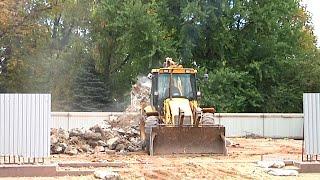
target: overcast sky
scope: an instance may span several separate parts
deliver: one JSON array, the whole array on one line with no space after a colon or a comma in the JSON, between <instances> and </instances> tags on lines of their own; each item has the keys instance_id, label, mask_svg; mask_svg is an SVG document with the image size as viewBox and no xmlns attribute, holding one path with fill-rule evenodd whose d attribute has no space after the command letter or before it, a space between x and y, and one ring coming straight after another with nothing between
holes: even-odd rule
<instances>
[{"instance_id":1,"label":"overcast sky","mask_svg":"<svg viewBox=\"0 0 320 180\"><path fill-rule=\"evenodd\" d=\"M312 22L314 26L314 34L316 35L317 39L317 46L320 47L320 14L320 0L302 0L302 4L306 4L307 5L307 9L311 14Z\"/></svg>"}]
</instances>

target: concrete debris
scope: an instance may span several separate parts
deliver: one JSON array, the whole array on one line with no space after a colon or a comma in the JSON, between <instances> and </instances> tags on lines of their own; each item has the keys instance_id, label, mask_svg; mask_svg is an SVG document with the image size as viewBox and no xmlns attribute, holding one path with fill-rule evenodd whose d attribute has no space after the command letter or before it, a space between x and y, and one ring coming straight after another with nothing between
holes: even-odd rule
<instances>
[{"instance_id":1,"label":"concrete debris","mask_svg":"<svg viewBox=\"0 0 320 180\"><path fill-rule=\"evenodd\" d=\"M120 175L117 173L113 171L109 170L98 170L100 171L95 171L94 174L95 177L99 179L108 180L118 180L120 179Z\"/></svg>"},{"instance_id":2,"label":"concrete debris","mask_svg":"<svg viewBox=\"0 0 320 180\"><path fill-rule=\"evenodd\" d=\"M149 97L151 89L151 80L147 78L149 77L143 76L139 76L136 84L132 86L131 95L131 105L125 110L128 112L139 112L141 111L141 107L145 107L150 101L150 97Z\"/></svg>"},{"instance_id":3,"label":"concrete debris","mask_svg":"<svg viewBox=\"0 0 320 180\"><path fill-rule=\"evenodd\" d=\"M274 168L281 168L285 167L285 163L282 161L275 161L271 167Z\"/></svg>"},{"instance_id":4,"label":"concrete debris","mask_svg":"<svg viewBox=\"0 0 320 180\"><path fill-rule=\"evenodd\" d=\"M134 127L132 128L138 127L138 125L140 121L141 117L142 118L144 117L139 114L140 113L127 113L120 116L115 119L113 119L109 122L105 121L106 123L110 124L111 128L127 128Z\"/></svg>"},{"instance_id":5,"label":"concrete debris","mask_svg":"<svg viewBox=\"0 0 320 180\"><path fill-rule=\"evenodd\" d=\"M105 151L103 151L107 154L115 154L116 151L115 150L111 150L107 147L105 147ZM128 149L131 153L132 152L134 151L130 151L129 147L130 147L129 145ZM138 151L138 150L137 149L137 151Z\"/></svg>"},{"instance_id":6,"label":"concrete debris","mask_svg":"<svg viewBox=\"0 0 320 180\"><path fill-rule=\"evenodd\" d=\"M100 139L97 143L98 146L103 146L103 147L107 146L107 143L101 140Z\"/></svg>"},{"instance_id":7,"label":"concrete debris","mask_svg":"<svg viewBox=\"0 0 320 180\"><path fill-rule=\"evenodd\" d=\"M100 133L96 133L90 130L89 130L85 132L83 136L84 136L84 139L89 140L101 140L102 137Z\"/></svg>"},{"instance_id":8,"label":"concrete debris","mask_svg":"<svg viewBox=\"0 0 320 180\"><path fill-rule=\"evenodd\" d=\"M229 147L240 147L240 144L238 143L236 143L227 138L225 139L226 141L226 146Z\"/></svg>"},{"instance_id":9,"label":"concrete debris","mask_svg":"<svg viewBox=\"0 0 320 180\"><path fill-rule=\"evenodd\" d=\"M114 150L115 149L120 138L119 137L116 137L109 139L106 144L107 144L108 148L112 150Z\"/></svg>"},{"instance_id":10,"label":"concrete debris","mask_svg":"<svg viewBox=\"0 0 320 180\"><path fill-rule=\"evenodd\" d=\"M118 154L123 155L127 155L127 151L125 150L120 150Z\"/></svg>"},{"instance_id":11,"label":"concrete debris","mask_svg":"<svg viewBox=\"0 0 320 180\"><path fill-rule=\"evenodd\" d=\"M85 144L81 146L80 146L78 150L80 151L78 152L87 152L92 153L93 151L90 145L89 144Z\"/></svg>"},{"instance_id":12,"label":"concrete debris","mask_svg":"<svg viewBox=\"0 0 320 180\"><path fill-rule=\"evenodd\" d=\"M65 149L64 153L66 154L73 155L77 155L78 153L78 149L77 151L76 147L72 146L69 146Z\"/></svg>"},{"instance_id":13,"label":"concrete debris","mask_svg":"<svg viewBox=\"0 0 320 180\"><path fill-rule=\"evenodd\" d=\"M300 173L296 170L288 169L269 169L268 168L267 173L275 176L298 176L299 174Z\"/></svg>"},{"instance_id":14,"label":"concrete debris","mask_svg":"<svg viewBox=\"0 0 320 180\"><path fill-rule=\"evenodd\" d=\"M58 143L58 139L57 136L51 136L50 138L51 144L55 144Z\"/></svg>"},{"instance_id":15,"label":"concrete debris","mask_svg":"<svg viewBox=\"0 0 320 180\"><path fill-rule=\"evenodd\" d=\"M226 138L225 141L226 139L226 146L228 146L228 147L234 144L231 140Z\"/></svg>"},{"instance_id":16,"label":"concrete debris","mask_svg":"<svg viewBox=\"0 0 320 180\"><path fill-rule=\"evenodd\" d=\"M269 174L276 176L297 176L299 174L298 171L290 169L280 169L286 166L284 161L276 160L272 161L270 160L268 161L258 161L257 163L259 167L266 168L265 171L266 172Z\"/></svg>"},{"instance_id":17,"label":"concrete debris","mask_svg":"<svg viewBox=\"0 0 320 180\"><path fill-rule=\"evenodd\" d=\"M84 129L80 129L76 128L78 129L71 129L69 133L70 138L71 137L75 136L78 137L83 135L84 133Z\"/></svg>"},{"instance_id":18,"label":"concrete debris","mask_svg":"<svg viewBox=\"0 0 320 180\"><path fill-rule=\"evenodd\" d=\"M246 132L245 130L246 136L245 134L245 138L258 139L263 138L263 136L261 136L261 135L250 132Z\"/></svg>"},{"instance_id":19,"label":"concrete debris","mask_svg":"<svg viewBox=\"0 0 320 180\"><path fill-rule=\"evenodd\" d=\"M121 151L125 150L126 146L123 144L117 144L116 148L115 149L115 150L120 152Z\"/></svg>"},{"instance_id":20,"label":"concrete debris","mask_svg":"<svg viewBox=\"0 0 320 180\"><path fill-rule=\"evenodd\" d=\"M75 155L79 153L94 153L103 152L107 153L112 154L116 152L133 152L140 151L143 143L140 139L138 121L141 115L127 115L127 117L125 115L118 117L118 119L111 122L105 121L101 124L96 125L88 129L80 129L78 128L67 131L62 129L51 129L51 154L63 154Z\"/></svg>"},{"instance_id":21,"label":"concrete debris","mask_svg":"<svg viewBox=\"0 0 320 180\"><path fill-rule=\"evenodd\" d=\"M94 150L95 153L102 152L106 151L104 150L106 149L102 146L96 146Z\"/></svg>"},{"instance_id":22,"label":"concrete debris","mask_svg":"<svg viewBox=\"0 0 320 180\"><path fill-rule=\"evenodd\" d=\"M282 161L277 160L275 161L258 161L257 163L259 167L266 168L281 168L285 167L285 163Z\"/></svg>"},{"instance_id":23,"label":"concrete debris","mask_svg":"<svg viewBox=\"0 0 320 180\"><path fill-rule=\"evenodd\" d=\"M60 146L53 146L55 147L51 148L51 153L58 154L59 154L64 152L62 147Z\"/></svg>"}]
</instances>

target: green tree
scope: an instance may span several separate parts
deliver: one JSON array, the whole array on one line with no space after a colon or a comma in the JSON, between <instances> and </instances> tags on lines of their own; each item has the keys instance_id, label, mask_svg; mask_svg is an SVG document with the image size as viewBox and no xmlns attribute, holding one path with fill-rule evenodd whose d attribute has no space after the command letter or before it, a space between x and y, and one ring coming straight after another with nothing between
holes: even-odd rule
<instances>
[{"instance_id":1,"label":"green tree","mask_svg":"<svg viewBox=\"0 0 320 180\"><path fill-rule=\"evenodd\" d=\"M231 0L227 1L216 0L204 1L179 1L175 4L169 0L160 2L159 11L167 15L160 18L161 24L170 30L171 39L176 41L176 47L183 64L190 65L194 60L198 66L206 68L213 79L201 89L208 95L202 100L207 103L214 102L223 112L301 112L302 94L306 89L300 75L296 70L305 62L314 55L315 41L309 21L308 15L296 0L284 1L274 1L270 0L260 1ZM215 87L221 87L221 91Z\"/></svg>"},{"instance_id":2,"label":"green tree","mask_svg":"<svg viewBox=\"0 0 320 180\"><path fill-rule=\"evenodd\" d=\"M17 92L48 93L52 93L52 109L58 111L72 111L72 84L81 65L91 59L87 59L88 52L91 48L89 31L91 10L95 1L88 1L82 0L78 1L70 0L66 1L58 0L52 0L48 1L26 1L13 6L20 16L10 18L8 27L14 27L18 30L11 30L10 28L2 34L2 38L3 46L8 52L5 59L8 64L8 71L7 76L2 78L5 85L9 92Z\"/></svg>"},{"instance_id":3,"label":"green tree","mask_svg":"<svg viewBox=\"0 0 320 180\"><path fill-rule=\"evenodd\" d=\"M105 83L98 73L96 72L95 67L93 60L84 64L78 73L73 83L73 111L105 111L107 108L109 102L110 104L110 95Z\"/></svg>"},{"instance_id":4,"label":"green tree","mask_svg":"<svg viewBox=\"0 0 320 180\"><path fill-rule=\"evenodd\" d=\"M225 67L227 68L220 68L214 71L209 73L208 82L202 83L202 87L203 95L204 99L201 100L201 105L206 106L215 106L218 112L253 112L261 106L262 98L256 87L254 85L254 79L245 72L239 72L231 68Z\"/></svg>"},{"instance_id":5,"label":"green tree","mask_svg":"<svg viewBox=\"0 0 320 180\"><path fill-rule=\"evenodd\" d=\"M128 90L138 74L146 74L150 69L152 67L162 64L162 59L168 54L174 54L174 52L164 37L164 33L157 21L157 14L151 2L128 0L121 1L109 0L103 0L96 9L94 15L93 31L94 43L96 48L94 49L98 66L101 72L103 72L108 82L111 85L114 97L121 98L125 92L128 92Z\"/></svg>"}]
</instances>

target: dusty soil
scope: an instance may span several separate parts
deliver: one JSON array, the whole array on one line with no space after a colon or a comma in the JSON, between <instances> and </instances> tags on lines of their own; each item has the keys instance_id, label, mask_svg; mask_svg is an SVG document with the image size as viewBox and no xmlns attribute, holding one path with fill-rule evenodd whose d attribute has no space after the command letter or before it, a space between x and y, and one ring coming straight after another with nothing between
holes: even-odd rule
<instances>
[{"instance_id":1,"label":"dusty soil","mask_svg":"<svg viewBox=\"0 0 320 180\"><path fill-rule=\"evenodd\" d=\"M256 166L256 162L262 159L280 159L301 160L301 149L302 141L298 140L284 139L255 139L233 138L230 140L239 145L228 148L228 156L208 155L173 155L149 156L143 152L123 154L107 154L103 153L92 155L86 155L84 154L75 156L61 155L55 155L51 157L51 161L55 163L60 162L94 162L98 161L121 162L125 163L125 167L109 168L120 174L122 179L283 179L287 178L292 179L320 179L320 173L314 174L300 174L296 177L278 177L269 175L261 168ZM82 177L69 177L47 178L36 178L39 179L94 179L94 176L84 176ZM93 170L103 170L108 168L96 168ZM286 169L296 169L294 166L290 166ZM33 179L31 178L23 178L26 179Z\"/></svg>"}]
</instances>

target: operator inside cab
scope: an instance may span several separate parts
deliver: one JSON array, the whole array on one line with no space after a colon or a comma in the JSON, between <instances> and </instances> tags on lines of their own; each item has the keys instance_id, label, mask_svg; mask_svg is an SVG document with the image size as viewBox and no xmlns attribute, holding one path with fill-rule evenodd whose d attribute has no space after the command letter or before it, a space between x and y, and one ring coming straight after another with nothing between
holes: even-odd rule
<instances>
[{"instance_id":1,"label":"operator inside cab","mask_svg":"<svg viewBox=\"0 0 320 180\"><path fill-rule=\"evenodd\" d=\"M181 89L181 80L180 83L180 87L177 78L172 77L174 78L172 78L172 82L171 91L172 97L178 97L182 96ZM166 98L170 97L169 93L169 89L171 88L167 87L165 91L165 98Z\"/></svg>"},{"instance_id":2,"label":"operator inside cab","mask_svg":"<svg viewBox=\"0 0 320 180\"><path fill-rule=\"evenodd\" d=\"M188 74L173 74L172 77L171 81L171 86L170 88L170 83L168 83L170 80L170 75L168 74L162 74L159 79L159 84L162 84L163 89L159 88L159 91L160 99L165 99L170 97L169 91L171 87L171 95L173 97L184 97L189 99L193 99L195 95L195 90L194 83L192 83L192 79L194 79L189 77L192 75Z\"/></svg>"}]
</instances>

